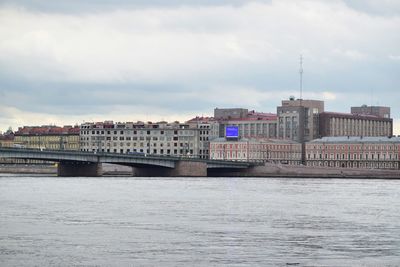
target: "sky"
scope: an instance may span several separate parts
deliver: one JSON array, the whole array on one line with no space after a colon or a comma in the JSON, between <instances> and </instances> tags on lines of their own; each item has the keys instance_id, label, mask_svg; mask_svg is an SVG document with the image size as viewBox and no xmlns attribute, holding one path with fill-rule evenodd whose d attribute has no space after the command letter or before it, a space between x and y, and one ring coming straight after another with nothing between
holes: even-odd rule
<instances>
[{"instance_id":1,"label":"sky","mask_svg":"<svg viewBox=\"0 0 400 267\"><path fill-rule=\"evenodd\" d=\"M299 57L303 54L303 99L325 100L325 111L350 112L350 107L364 104L389 106L394 120L394 133L400 135L400 0L261 0L257 1L231 0L168 0L57 0L0 0L0 131L5 131L11 126L14 130L25 125L73 125L85 122L110 120L117 121L184 121L196 116L212 116L214 108L242 107L262 112L275 112L281 101L292 96L299 97Z\"/></svg>"}]
</instances>

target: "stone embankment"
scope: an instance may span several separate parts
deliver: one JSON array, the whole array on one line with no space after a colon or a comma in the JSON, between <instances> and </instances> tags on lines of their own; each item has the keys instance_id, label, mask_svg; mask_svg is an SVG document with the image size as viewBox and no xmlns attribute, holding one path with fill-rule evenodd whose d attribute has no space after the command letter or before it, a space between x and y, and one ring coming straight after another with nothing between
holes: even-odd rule
<instances>
[{"instance_id":1,"label":"stone embankment","mask_svg":"<svg viewBox=\"0 0 400 267\"><path fill-rule=\"evenodd\" d=\"M225 172L224 175L230 177L232 176L237 177L272 177L305 178L354 178L387 179L400 179L400 170L378 169L367 169L345 168L319 167L298 166L294 166L278 164L265 163L265 165L254 167L246 171L229 172ZM213 176L221 176L222 172L218 174Z\"/></svg>"},{"instance_id":2,"label":"stone embankment","mask_svg":"<svg viewBox=\"0 0 400 267\"><path fill-rule=\"evenodd\" d=\"M57 175L57 165L39 164L0 164L0 173L17 174L32 174L53 175ZM127 166L123 166L111 164L103 164L102 171L103 169L103 175L110 176L132 176L132 168Z\"/></svg>"},{"instance_id":3,"label":"stone embankment","mask_svg":"<svg viewBox=\"0 0 400 267\"><path fill-rule=\"evenodd\" d=\"M52 175L56 175L57 173L57 167L56 165L34 164L1 164L0 167L0 173L17 174L37 174Z\"/></svg>"}]
</instances>

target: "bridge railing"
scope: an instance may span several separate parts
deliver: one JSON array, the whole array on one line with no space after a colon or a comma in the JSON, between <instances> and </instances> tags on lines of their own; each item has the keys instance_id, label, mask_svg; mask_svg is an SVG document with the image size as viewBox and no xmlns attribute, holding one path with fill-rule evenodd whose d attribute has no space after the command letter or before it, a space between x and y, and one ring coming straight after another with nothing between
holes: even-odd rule
<instances>
[{"instance_id":1,"label":"bridge railing","mask_svg":"<svg viewBox=\"0 0 400 267\"><path fill-rule=\"evenodd\" d=\"M17 152L33 152L62 154L71 154L85 156L108 156L112 157L133 158L163 159L167 160L178 161L195 161L213 163L218 163L246 165L259 165L259 163L246 161L242 161L214 159L207 159L201 158L197 156L178 156L161 154L147 153L119 153L90 151L70 150L56 150L46 149L32 148L0 147L0 151Z\"/></svg>"}]
</instances>

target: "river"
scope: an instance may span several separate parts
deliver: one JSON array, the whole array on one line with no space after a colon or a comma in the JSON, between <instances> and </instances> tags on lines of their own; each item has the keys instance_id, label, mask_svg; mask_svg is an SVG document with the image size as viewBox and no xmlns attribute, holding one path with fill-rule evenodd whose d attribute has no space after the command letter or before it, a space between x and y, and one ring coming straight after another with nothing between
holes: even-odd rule
<instances>
[{"instance_id":1,"label":"river","mask_svg":"<svg viewBox=\"0 0 400 267\"><path fill-rule=\"evenodd\" d=\"M386 266L400 266L400 180L324 179L235 178L124 178L118 177L96 178L67 178L32 176L17 176L1 175L0 180L0 266Z\"/></svg>"}]
</instances>

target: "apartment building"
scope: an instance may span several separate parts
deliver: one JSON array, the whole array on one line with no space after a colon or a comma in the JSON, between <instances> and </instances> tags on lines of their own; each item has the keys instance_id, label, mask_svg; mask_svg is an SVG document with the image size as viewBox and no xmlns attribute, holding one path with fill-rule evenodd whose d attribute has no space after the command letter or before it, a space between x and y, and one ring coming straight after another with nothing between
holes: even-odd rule
<instances>
[{"instance_id":1,"label":"apartment building","mask_svg":"<svg viewBox=\"0 0 400 267\"><path fill-rule=\"evenodd\" d=\"M138 153L179 156L208 158L209 143L208 136L210 129L210 125L206 123L202 123L198 124L173 122L174 123L160 122L155 123L149 122L146 123L142 122L122 122L104 121L106 122L89 123L85 123L80 126L81 151L121 153Z\"/></svg>"}]
</instances>

